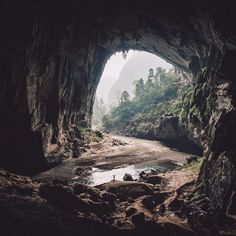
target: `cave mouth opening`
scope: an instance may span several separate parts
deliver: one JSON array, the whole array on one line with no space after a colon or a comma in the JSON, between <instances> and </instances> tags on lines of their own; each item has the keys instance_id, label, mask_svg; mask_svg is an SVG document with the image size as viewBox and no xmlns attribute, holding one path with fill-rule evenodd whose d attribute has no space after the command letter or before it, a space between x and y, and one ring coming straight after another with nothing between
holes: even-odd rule
<instances>
[{"instance_id":1,"label":"cave mouth opening","mask_svg":"<svg viewBox=\"0 0 236 236\"><path fill-rule=\"evenodd\" d=\"M125 90L132 101L135 97L135 85L139 79L142 79L145 84L149 78L153 81L159 79L157 74L159 74L161 69L165 71L174 70L174 67L163 59L154 54L145 51L135 50L126 50L128 51L119 52L119 51L115 53L110 57L106 63L98 85L96 90L95 99L93 107L92 126L94 128L101 128L102 124L102 117L112 109L119 105L121 94ZM149 85L154 86L154 84ZM153 91L155 88L153 86Z\"/></svg>"},{"instance_id":2,"label":"cave mouth opening","mask_svg":"<svg viewBox=\"0 0 236 236\"><path fill-rule=\"evenodd\" d=\"M176 169L184 164L189 155L193 155L202 156L202 149L187 137L179 123L184 95L189 92L192 88L193 79L191 74L177 68L156 55L145 51L140 51L131 50L127 51L114 53L107 62L97 88L93 108L92 125L92 129L101 131L105 131L108 135L106 151L102 150L102 155L106 156L105 160L98 161L91 171L89 175L84 178L79 178L81 182L93 185L102 184L111 181L113 177L118 180L127 179L140 179L139 174L144 171L148 172L152 171L163 172ZM153 149L151 154L149 148ZM159 128L157 123L161 123ZM198 160L197 166L201 161ZM161 151L164 147L165 151ZM146 156L144 160L142 156Z\"/></svg>"},{"instance_id":3,"label":"cave mouth opening","mask_svg":"<svg viewBox=\"0 0 236 236\"><path fill-rule=\"evenodd\" d=\"M0 123L1 165L15 172L26 174L33 174L42 168L47 144L57 143L66 158L75 155L80 142L77 126L82 123L89 127L95 89L107 57L114 51L130 48L145 50L161 55L178 66L193 73L196 81L193 93L189 95L192 101L185 106L188 110L185 115L189 121L189 131L197 142L204 146L204 163L197 181L194 195L188 212L191 225L208 233L222 232L218 228L225 221L221 213L235 212L236 195L235 191L236 173L235 162L236 116L235 101L236 87L234 66L236 55L236 32L232 24L235 20L234 6L232 1L198 2L183 1L183 5L178 2L163 1L157 8L145 1L136 4L107 1L106 5L99 2L91 4L85 9L81 5L77 0L75 6L66 4L55 8L55 4L42 5L28 4L19 4L12 8L12 3L1 9L2 28L0 64L1 76L1 91L0 102L2 114ZM10 225L19 226L19 222L23 223L24 231L28 228L29 219L12 222L11 214L4 209L3 225L14 231L17 227L8 227ZM59 221L55 226L56 230L64 225L63 233L75 228L61 223L65 218L55 213ZM44 220L42 226L31 231L46 230ZM55 206L63 209L64 204L55 202ZM36 226L38 217L30 217ZM62 192L57 197L63 199L63 203L72 200L64 201ZM45 212L42 216L48 217L52 212ZM20 192L33 192L24 188ZM13 197L9 204L15 206ZM166 118L159 124L167 124ZM79 233L81 229L75 221ZM166 228L173 228L168 223ZM95 230L98 227L88 227ZM24 202L29 198L23 197ZM72 222L70 217L67 222ZM78 135L75 141L74 135ZM11 183L10 188L15 187ZM3 207L7 201L3 201Z\"/></svg>"}]
</instances>

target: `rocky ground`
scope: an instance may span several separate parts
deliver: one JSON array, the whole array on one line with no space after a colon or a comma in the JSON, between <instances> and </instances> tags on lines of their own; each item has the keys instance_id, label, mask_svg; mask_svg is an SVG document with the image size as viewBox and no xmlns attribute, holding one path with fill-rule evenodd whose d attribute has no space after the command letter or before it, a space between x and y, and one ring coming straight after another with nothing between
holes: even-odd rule
<instances>
[{"instance_id":1,"label":"rocky ground","mask_svg":"<svg viewBox=\"0 0 236 236\"><path fill-rule=\"evenodd\" d=\"M2 235L77 235L83 232L87 235L143 235L147 233L151 235L198 235L189 225L187 220L189 199L191 198L193 188L198 172L199 163L198 162L185 168L165 173L150 172L149 174L142 172L139 181L113 181L94 187L78 184L69 185L67 181L58 179L53 179L36 182L30 178L12 174L4 170L0 170L0 207L1 229ZM232 229L232 223L230 224L231 232L223 233L219 235L235 235Z\"/></svg>"},{"instance_id":2,"label":"rocky ground","mask_svg":"<svg viewBox=\"0 0 236 236\"><path fill-rule=\"evenodd\" d=\"M189 158L183 168L162 173L154 170L148 173L141 172L138 179L134 181L131 175L127 174L123 177L125 181L112 180L107 183L92 187L78 183L70 183L69 179L70 175L60 178L56 176L48 178L45 174L43 178L32 178L16 175L0 169L0 207L1 231L2 235L95 235L168 235L204 235L201 229L191 228L188 222L188 218L191 213L189 209L190 200L201 163L201 159ZM233 220L230 224L230 231L227 225L221 226L221 232L217 227L207 235L235 235L233 228ZM123 150L123 146L133 145L126 142L113 139L107 147L117 148ZM93 143L87 153L95 152L96 148L102 152L109 152L100 147L101 143ZM83 156L82 160L87 161L88 157ZM115 160L114 156L109 160Z\"/></svg>"},{"instance_id":3,"label":"rocky ground","mask_svg":"<svg viewBox=\"0 0 236 236\"><path fill-rule=\"evenodd\" d=\"M94 167L105 170L110 170L124 166L133 165L151 162L157 160L161 162L176 162L182 164L190 154L185 153L168 147L157 141L148 140L107 134L102 139L95 141L89 143L89 145L84 145L83 151L78 159L77 157L68 159L55 167L36 176L37 179L60 178L70 179L76 176L75 169L78 168ZM55 158L52 156L47 159Z\"/></svg>"},{"instance_id":4,"label":"rocky ground","mask_svg":"<svg viewBox=\"0 0 236 236\"><path fill-rule=\"evenodd\" d=\"M163 176L158 177L155 173L147 175L143 173L144 182L126 181L119 181L111 182L95 187L91 187L80 184L69 185L66 181L55 179L48 181L36 182L29 178L12 174L1 169L0 174L1 184L0 203L0 215L3 235L40 235L44 234L73 235L86 231L86 235L103 235L111 232L118 235L138 235L147 230L153 235L161 232L167 235L174 231L182 233L176 235L195 235L187 224L183 215L179 216L175 215L168 217L170 205L174 209L173 213L180 210L179 203L176 204L177 198L181 194L177 194L175 189L168 190L161 187L168 180ZM188 171L184 171L193 177L190 182L182 183L183 188L191 189L194 178L194 174ZM155 180L159 184L154 184ZM148 183L151 180L153 184Z\"/></svg>"}]
</instances>

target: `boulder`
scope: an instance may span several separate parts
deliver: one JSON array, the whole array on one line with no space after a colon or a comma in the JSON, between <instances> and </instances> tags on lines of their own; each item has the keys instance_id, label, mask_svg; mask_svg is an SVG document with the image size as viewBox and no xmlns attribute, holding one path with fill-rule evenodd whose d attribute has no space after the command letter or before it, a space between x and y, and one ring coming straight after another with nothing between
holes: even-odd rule
<instances>
[{"instance_id":1,"label":"boulder","mask_svg":"<svg viewBox=\"0 0 236 236\"><path fill-rule=\"evenodd\" d=\"M132 215L131 220L132 223L136 226L142 226L145 222L145 216L143 212L137 212L136 214Z\"/></svg>"},{"instance_id":2,"label":"boulder","mask_svg":"<svg viewBox=\"0 0 236 236\"><path fill-rule=\"evenodd\" d=\"M152 210L154 208L156 203L154 197L150 195L146 195L148 196L144 196L141 201L141 202L145 208L149 209L147 210Z\"/></svg>"},{"instance_id":3,"label":"boulder","mask_svg":"<svg viewBox=\"0 0 236 236\"><path fill-rule=\"evenodd\" d=\"M114 194L110 192L104 191L103 190L100 194L101 199L103 199L103 200L113 204L117 199L117 196Z\"/></svg>"},{"instance_id":4,"label":"boulder","mask_svg":"<svg viewBox=\"0 0 236 236\"><path fill-rule=\"evenodd\" d=\"M124 181L134 181L134 180L131 174L126 173L123 178Z\"/></svg>"},{"instance_id":5,"label":"boulder","mask_svg":"<svg viewBox=\"0 0 236 236\"><path fill-rule=\"evenodd\" d=\"M144 171L141 171L139 174L140 177L146 176L148 174Z\"/></svg>"},{"instance_id":6,"label":"boulder","mask_svg":"<svg viewBox=\"0 0 236 236\"><path fill-rule=\"evenodd\" d=\"M155 192L154 198L155 198L156 205L162 204L169 196L170 198L170 194L167 192Z\"/></svg>"},{"instance_id":7,"label":"boulder","mask_svg":"<svg viewBox=\"0 0 236 236\"><path fill-rule=\"evenodd\" d=\"M147 183L156 184L161 184L162 180L162 178L160 176L156 175L148 175L146 181Z\"/></svg>"},{"instance_id":8,"label":"boulder","mask_svg":"<svg viewBox=\"0 0 236 236\"><path fill-rule=\"evenodd\" d=\"M87 187L86 192L87 193L91 196L91 198L93 201L97 201L102 200L100 196L100 192L97 188L93 187Z\"/></svg>"},{"instance_id":9,"label":"boulder","mask_svg":"<svg viewBox=\"0 0 236 236\"><path fill-rule=\"evenodd\" d=\"M45 198L48 202L50 204L57 207L62 210L71 212L72 211L77 210L86 211L90 208L86 202L75 195L70 187L61 185L56 185L48 183L45 183L40 185L39 190L39 195L43 198Z\"/></svg>"},{"instance_id":10,"label":"boulder","mask_svg":"<svg viewBox=\"0 0 236 236\"><path fill-rule=\"evenodd\" d=\"M79 183L77 183L73 186L74 194L78 195L85 192L87 190L87 186Z\"/></svg>"},{"instance_id":11,"label":"boulder","mask_svg":"<svg viewBox=\"0 0 236 236\"><path fill-rule=\"evenodd\" d=\"M149 173L147 173L143 171L139 173L139 181L143 182L147 182L146 181L148 174Z\"/></svg>"},{"instance_id":12,"label":"boulder","mask_svg":"<svg viewBox=\"0 0 236 236\"><path fill-rule=\"evenodd\" d=\"M73 170L73 173L78 176L82 176L81 177L90 175L92 172L92 167L85 167L77 166L79 167L75 167Z\"/></svg>"},{"instance_id":13,"label":"boulder","mask_svg":"<svg viewBox=\"0 0 236 236\"><path fill-rule=\"evenodd\" d=\"M100 186L101 189L116 194L117 198L122 201L126 201L130 198L136 199L137 198L146 195L152 195L153 193L153 186L149 184L136 182L126 181L115 181L117 182L112 182L106 183Z\"/></svg>"},{"instance_id":14,"label":"boulder","mask_svg":"<svg viewBox=\"0 0 236 236\"><path fill-rule=\"evenodd\" d=\"M125 211L127 217L128 216L129 217L130 216L137 212L137 209L131 206L127 207Z\"/></svg>"},{"instance_id":15,"label":"boulder","mask_svg":"<svg viewBox=\"0 0 236 236\"><path fill-rule=\"evenodd\" d=\"M183 200L181 200L176 198L171 202L170 203L168 206L168 209L172 211L178 211L182 209L184 203Z\"/></svg>"},{"instance_id":16,"label":"boulder","mask_svg":"<svg viewBox=\"0 0 236 236\"><path fill-rule=\"evenodd\" d=\"M96 202L90 199L84 199L84 200L88 205L88 209L95 214L99 216L105 215L109 213L111 209L111 207L109 203L108 202L104 202L100 201Z\"/></svg>"}]
</instances>

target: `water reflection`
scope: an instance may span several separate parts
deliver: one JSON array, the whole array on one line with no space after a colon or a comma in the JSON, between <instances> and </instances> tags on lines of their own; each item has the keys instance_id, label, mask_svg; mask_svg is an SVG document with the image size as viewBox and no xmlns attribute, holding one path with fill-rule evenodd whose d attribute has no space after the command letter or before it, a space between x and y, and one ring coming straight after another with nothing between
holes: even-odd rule
<instances>
[{"instance_id":1,"label":"water reflection","mask_svg":"<svg viewBox=\"0 0 236 236\"><path fill-rule=\"evenodd\" d=\"M171 160L154 160L156 161L152 161L141 163L141 164L125 166L120 167L110 170L105 170L94 167L92 169L92 173L89 175L81 177L78 176L72 179L73 182L77 182L93 186L101 184L108 182L112 180L114 175L116 180L122 180L124 176L126 173L131 174L134 179L138 179L140 171L150 172L152 170L158 170L161 172L172 170L181 165L181 163L178 163Z\"/></svg>"}]
</instances>

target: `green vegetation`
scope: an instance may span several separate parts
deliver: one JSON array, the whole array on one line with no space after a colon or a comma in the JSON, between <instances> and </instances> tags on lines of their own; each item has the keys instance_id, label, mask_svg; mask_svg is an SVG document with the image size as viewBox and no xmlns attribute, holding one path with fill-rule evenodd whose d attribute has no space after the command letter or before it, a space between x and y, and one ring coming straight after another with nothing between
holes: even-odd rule
<instances>
[{"instance_id":1,"label":"green vegetation","mask_svg":"<svg viewBox=\"0 0 236 236\"><path fill-rule=\"evenodd\" d=\"M183 101L182 110L180 116L180 121L183 122L189 121L195 125L201 127L201 126L205 127L208 123L212 112L212 108L214 107L215 96L212 90L212 86L210 80L208 81L205 80L204 77L206 73L206 68L203 68L201 73L200 71L196 77L196 80L194 85L192 85L183 97Z\"/></svg>"},{"instance_id":2,"label":"green vegetation","mask_svg":"<svg viewBox=\"0 0 236 236\"><path fill-rule=\"evenodd\" d=\"M185 81L175 69L167 71L159 67L154 74L154 69L150 69L148 77L145 82L142 78L134 82L134 97L130 100L130 96L126 90L121 95L119 105L111 110L108 114L103 117L103 126L105 130L132 134L143 133L148 133L157 119L162 116L180 116L182 108L182 99L184 94L192 92L189 79L185 77Z\"/></svg>"},{"instance_id":3,"label":"green vegetation","mask_svg":"<svg viewBox=\"0 0 236 236\"><path fill-rule=\"evenodd\" d=\"M190 169L194 171L199 172L200 170L200 168L203 162L203 158L202 157L198 157L196 160L190 163L185 163L183 167L184 168Z\"/></svg>"},{"instance_id":4,"label":"green vegetation","mask_svg":"<svg viewBox=\"0 0 236 236\"><path fill-rule=\"evenodd\" d=\"M81 146L85 146L92 142L98 142L103 138L103 134L99 131L94 131L89 128L83 127L78 127L77 134L78 137L80 138Z\"/></svg>"}]
</instances>

